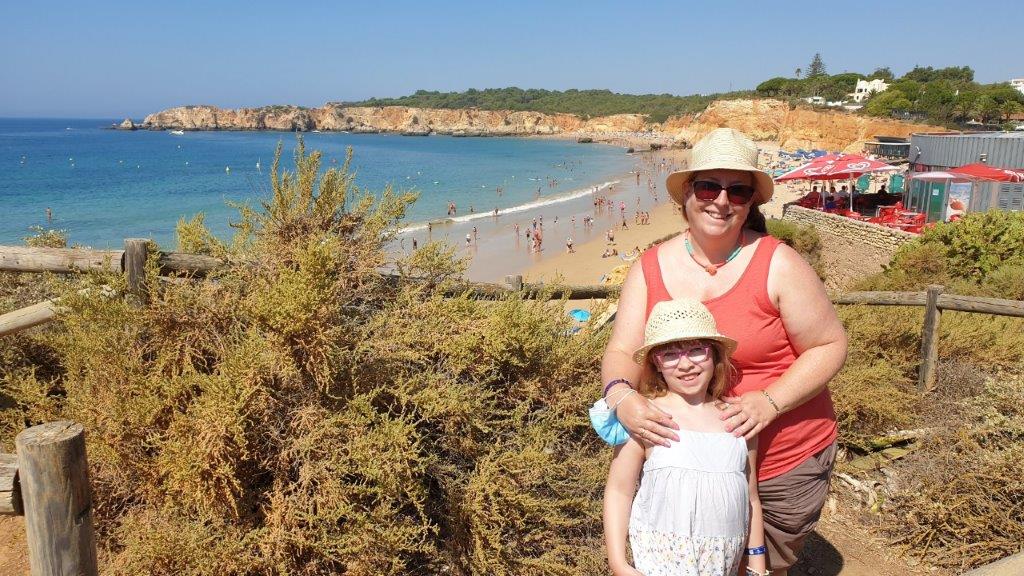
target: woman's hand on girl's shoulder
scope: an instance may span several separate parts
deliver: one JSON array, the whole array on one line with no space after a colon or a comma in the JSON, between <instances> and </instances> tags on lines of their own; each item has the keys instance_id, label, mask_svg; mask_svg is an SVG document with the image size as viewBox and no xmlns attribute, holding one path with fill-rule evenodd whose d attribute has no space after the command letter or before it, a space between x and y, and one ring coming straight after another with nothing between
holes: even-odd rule
<instances>
[{"instance_id":1,"label":"woman's hand on girl's shoulder","mask_svg":"<svg viewBox=\"0 0 1024 576\"><path fill-rule=\"evenodd\" d=\"M755 436L777 418L779 413L769 402L762 392L756 391L751 391L738 396L726 396L721 399L727 405L721 412L720 418L726 422L726 430L737 437L743 436L749 440Z\"/></svg>"},{"instance_id":2,"label":"woman's hand on girl's shoulder","mask_svg":"<svg viewBox=\"0 0 1024 576\"><path fill-rule=\"evenodd\" d=\"M640 443L655 444L668 447L671 441L678 441L679 437L672 431L680 428L673 420L672 416L646 398L637 394L631 394L629 398L624 399L616 410L617 417L627 430Z\"/></svg>"}]
</instances>

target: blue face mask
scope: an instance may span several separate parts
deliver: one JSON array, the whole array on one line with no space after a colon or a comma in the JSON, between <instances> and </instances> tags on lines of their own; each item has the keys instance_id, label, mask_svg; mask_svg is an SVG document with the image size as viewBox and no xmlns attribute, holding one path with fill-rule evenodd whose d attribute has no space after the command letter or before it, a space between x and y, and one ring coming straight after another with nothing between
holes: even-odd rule
<instances>
[{"instance_id":1,"label":"blue face mask","mask_svg":"<svg viewBox=\"0 0 1024 576\"><path fill-rule=\"evenodd\" d=\"M589 410L589 415L592 426L599 436L607 443L612 446L617 446L626 442L629 436L625 428L618 420L614 411L608 405L604 399L598 399Z\"/></svg>"}]
</instances>

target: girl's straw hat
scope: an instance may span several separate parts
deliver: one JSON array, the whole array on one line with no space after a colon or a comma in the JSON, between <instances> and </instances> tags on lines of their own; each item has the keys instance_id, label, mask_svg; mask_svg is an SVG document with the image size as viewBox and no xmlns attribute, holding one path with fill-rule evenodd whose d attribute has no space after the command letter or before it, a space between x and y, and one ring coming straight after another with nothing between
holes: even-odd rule
<instances>
[{"instance_id":1,"label":"girl's straw hat","mask_svg":"<svg viewBox=\"0 0 1024 576\"><path fill-rule=\"evenodd\" d=\"M696 172L718 169L738 170L750 172L754 175L756 192L753 204L763 204L773 196L774 185L772 177L757 167L758 149L755 143L740 131L730 128L719 128L710 132L692 148L688 169L673 172L667 177L666 188L674 201L682 205L684 198L684 185L691 180Z\"/></svg>"},{"instance_id":2,"label":"girl's straw hat","mask_svg":"<svg viewBox=\"0 0 1024 576\"><path fill-rule=\"evenodd\" d=\"M735 351L737 344L735 340L719 333L714 318L708 309L699 301L687 298L658 302L654 307L646 324L644 345L633 353L633 360L639 364L643 364L650 350L661 345L678 341L700 339L720 342L728 357Z\"/></svg>"}]
</instances>

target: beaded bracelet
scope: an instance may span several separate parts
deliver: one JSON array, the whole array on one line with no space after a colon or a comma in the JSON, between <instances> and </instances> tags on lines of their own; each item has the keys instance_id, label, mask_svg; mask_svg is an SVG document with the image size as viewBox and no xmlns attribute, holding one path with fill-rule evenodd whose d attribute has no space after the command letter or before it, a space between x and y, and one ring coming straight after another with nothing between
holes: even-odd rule
<instances>
[{"instance_id":1,"label":"beaded bracelet","mask_svg":"<svg viewBox=\"0 0 1024 576\"><path fill-rule=\"evenodd\" d=\"M614 386L618 384L625 384L631 388L634 388L632 383L628 380L622 378L618 378L611 381L605 385L602 395L602 397L606 397L610 389Z\"/></svg>"},{"instance_id":2,"label":"beaded bracelet","mask_svg":"<svg viewBox=\"0 0 1024 576\"><path fill-rule=\"evenodd\" d=\"M773 407L777 413L781 413L781 410L777 404L767 391L768 390L761 390L762 393Z\"/></svg>"}]
</instances>

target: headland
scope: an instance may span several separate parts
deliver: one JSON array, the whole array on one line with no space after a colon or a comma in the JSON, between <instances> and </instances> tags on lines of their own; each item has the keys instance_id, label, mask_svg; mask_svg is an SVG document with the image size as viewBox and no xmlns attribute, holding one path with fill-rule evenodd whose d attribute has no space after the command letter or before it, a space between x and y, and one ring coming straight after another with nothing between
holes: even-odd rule
<instances>
[{"instance_id":1,"label":"headland","mask_svg":"<svg viewBox=\"0 0 1024 576\"><path fill-rule=\"evenodd\" d=\"M356 107L330 103L318 108L290 106L226 109L208 105L176 107L148 115L136 128L154 130L267 130L309 132L392 133L414 136L441 135L475 137L498 136L551 136L617 144L639 150L662 147L686 147L715 128L730 127L742 130L756 140L774 142L786 149L813 148L859 152L863 143L879 135L906 137L912 132L938 130L936 126L876 118L835 111L791 106L788 102L775 99L733 99L714 101L701 113L673 116L662 122L650 122L644 114L618 114L585 118L573 114L499 110L414 108L404 106Z\"/></svg>"}]
</instances>

